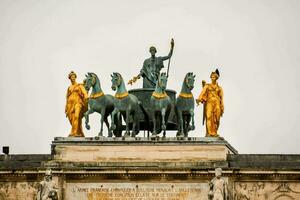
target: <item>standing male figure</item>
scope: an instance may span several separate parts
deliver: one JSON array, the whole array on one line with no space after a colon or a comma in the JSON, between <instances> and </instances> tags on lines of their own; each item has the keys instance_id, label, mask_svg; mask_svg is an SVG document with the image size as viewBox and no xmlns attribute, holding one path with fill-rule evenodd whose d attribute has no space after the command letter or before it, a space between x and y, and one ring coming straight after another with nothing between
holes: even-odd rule
<instances>
[{"instance_id":1,"label":"standing male figure","mask_svg":"<svg viewBox=\"0 0 300 200\"><path fill-rule=\"evenodd\" d=\"M50 170L46 170L44 180L40 182L38 189L37 196L37 200L57 200L58 198L57 192L57 188L55 183L52 179L52 171Z\"/></svg>"},{"instance_id":2,"label":"standing male figure","mask_svg":"<svg viewBox=\"0 0 300 200\"><path fill-rule=\"evenodd\" d=\"M226 181L221 177L222 173L222 169L220 168L216 168L215 171L215 178L211 180L209 184L210 188L209 194L208 195L208 199L211 200L228 200L228 190Z\"/></svg>"},{"instance_id":3,"label":"standing male figure","mask_svg":"<svg viewBox=\"0 0 300 200\"><path fill-rule=\"evenodd\" d=\"M174 44L174 40L172 38L171 43L171 48L169 53L168 56L160 57L156 57L156 55L155 55L157 51L155 47L153 46L150 47L149 51L151 55L151 57L145 60L142 68L139 75L143 77L143 88L155 88L156 84L156 80L157 81L161 70L164 66L163 61L170 59L173 53Z\"/></svg>"}]
</instances>

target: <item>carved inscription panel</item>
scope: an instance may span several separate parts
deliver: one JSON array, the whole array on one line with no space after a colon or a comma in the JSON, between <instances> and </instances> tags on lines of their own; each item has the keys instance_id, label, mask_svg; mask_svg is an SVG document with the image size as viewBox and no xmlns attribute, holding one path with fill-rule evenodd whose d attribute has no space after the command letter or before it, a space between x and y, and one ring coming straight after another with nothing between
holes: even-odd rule
<instances>
[{"instance_id":1,"label":"carved inscription panel","mask_svg":"<svg viewBox=\"0 0 300 200\"><path fill-rule=\"evenodd\" d=\"M294 181L241 181L239 182L235 182L234 185L234 199L237 200L299 200L300 198L300 182Z\"/></svg>"},{"instance_id":2,"label":"carved inscription panel","mask_svg":"<svg viewBox=\"0 0 300 200\"><path fill-rule=\"evenodd\" d=\"M207 196L209 188L207 183L67 183L66 194L66 200L73 200L77 199L84 200L196 200L207 200Z\"/></svg>"}]
</instances>

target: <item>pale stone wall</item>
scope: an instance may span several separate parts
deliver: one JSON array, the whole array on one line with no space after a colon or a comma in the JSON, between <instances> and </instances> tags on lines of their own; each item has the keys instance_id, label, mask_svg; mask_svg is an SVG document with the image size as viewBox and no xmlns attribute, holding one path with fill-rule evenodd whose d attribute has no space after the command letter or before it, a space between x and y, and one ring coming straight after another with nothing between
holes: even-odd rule
<instances>
[{"instance_id":1,"label":"pale stone wall","mask_svg":"<svg viewBox=\"0 0 300 200\"><path fill-rule=\"evenodd\" d=\"M22 181L24 182L0 182L0 200L31 200L36 199L36 193L38 186L38 182L26 182Z\"/></svg>"},{"instance_id":2,"label":"pale stone wall","mask_svg":"<svg viewBox=\"0 0 300 200\"><path fill-rule=\"evenodd\" d=\"M36 200L37 193L40 181L44 178L43 177L42 175L41 177L39 172L27 174L29 172L23 171L25 172L17 172L16 174L12 173L11 172L5 175L1 174L0 175L0 200ZM59 191L62 191L62 184L58 185L60 177L54 175L53 180L57 186ZM58 195L61 197L61 194Z\"/></svg>"},{"instance_id":3,"label":"pale stone wall","mask_svg":"<svg viewBox=\"0 0 300 200\"><path fill-rule=\"evenodd\" d=\"M131 173L127 174L87 172L80 170L75 171L56 171L53 179L57 184L59 191L59 199L62 200L207 200L207 196L209 188L208 183L214 177L213 170L207 174L203 171L197 174L193 173L189 173L183 174L178 171L166 174L149 174L145 171L138 174ZM292 171L287 172L261 171L255 171L239 173L225 171L223 178L228 182L230 200L300 200L300 175ZM11 173L0 177L0 200L35 200L37 191L38 184L42 179L42 173L37 171L35 176L32 171L30 176L26 177L26 171L22 172L18 172L19 175ZM37 178L34 180L29 180L33 177Z\"/></svg>"},{"instance_id":4,"label":"pale stone wall","mask_svg":"<svg viewBox=\"0 0 300 200\"><path fill-rule=\"evenodd\" d=\"M135 145L125 146L76 146L67 145L63 146L57 146L55 150L56 152L55 156L55 160L59 161L84 162L139 162L143 161L152 162L158 162L162 161L167 162L183 162L202 161L225 160L229 150L228 150L226 146L206 145L205 147L201 146L192 145L177 147L179 146L161 146L163 145L155 146L154 145L148 146Z\"/></svg>"},{"instance_id":5,"label":"pale stone wall","mask_svg":"<svg viewBox=\"0 0 300 200\"><path fill-rule=\"evenodd\" d=\"M230 200L300 200L300 155L284 155L240 154L224 140L219 138L188 138L184 141L170 138L158 141L145 138L126 139L120 138L97 139L93 138L56 138L52 145L52 155L18 155L0 156L0 200L34 200L36 196L38 183L42 181L47 168L52 169L53 179L58 187L59 200L207 200L209 181L214 178L214 169L220 166L223 170L223 177L228 183Z\"/></svg>"}]
</instances>

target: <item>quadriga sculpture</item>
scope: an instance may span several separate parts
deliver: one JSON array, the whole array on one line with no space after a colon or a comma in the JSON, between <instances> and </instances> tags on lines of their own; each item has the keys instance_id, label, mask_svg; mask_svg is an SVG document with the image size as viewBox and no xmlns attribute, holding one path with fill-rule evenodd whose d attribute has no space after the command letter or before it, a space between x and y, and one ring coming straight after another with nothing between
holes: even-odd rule
<instances>
[{"instance_id":1,"label":"quadriga sculpture","mask_svg":"<svg viewBox=\"0 0 300 200\"><path fill-rule=\"evenodd\" d=\"M106 125L108 130L108 137L112 137L112 133L109 124L108 120L108 116L111 114L114 109L114 98L112 95L108 94L104 94L101 88L100 81L96 74L94 73L87 73L84 83L85 88L88 92L92 87L92 91L89 97L88 103L89 107L88 111L84 114L85 120L85 125L88 130L90 129L89 120L89 115L95 112L99 113L101 116L101 125L100 129L99 136L103 136L103 123L104 121Z\"/></svg>"},{"instance_id":2,"label":"quadriga sculpture","mask_svg":"<svg viewBox=\"0 0 300 200\"><path fill-rule=\"evenodd\" d=\"M166 134L166 125L168 121L168 119L172 106L171 100L170 98L165 91L166 90L167 82L168 77L167 77L166 73L161 73L157 81L156 85L155 90L152 94L150 101L151 112L150 116L151 116L153 124L153 128L152 137L155 138L163 129L163 135L165 138Z\"/></svg>"},{"instance_id":3,"label":"quadriga sculpture","mask_svg":"<svg viewBox=\"0 0 300 200\"><path fill-rule=\"evenodd\" d=\"M137 97L133 95L128 93L125 86L124 81L120 73L114 73L111 75L112 81L112 89L116 92L115 97L114 110L112 114L112 121L111 130L115 130L117 127L115 122L115 118L118 117L118 119L121 119L117 116L120 114L123 116L124 120L126 123L126 131L124 135L126 137L130 136L130 121L132 118L132 131L131 136L134 137L138 134L139 130L139 124L137 116L137 113L140 106L140 103Z\"/></svg>"},{"instance_id":4,"label":"quadriga sculpture","mask_svg":"<svg viewBox=\"0 0 300 200\"><path fill-rule=\"evenodd\" d=\"M195 129L194 120L194 98L192 92L191 92L194 87L195 75L194 76L192 72L188 72L190 73L187 73L182 84L181 92L180 93L176 100L175 108L177 117L178 125L178 130L177 137L188 137L188 132ZM191 121L191 126L190 124Z\"/></svg>"}]
</instances>

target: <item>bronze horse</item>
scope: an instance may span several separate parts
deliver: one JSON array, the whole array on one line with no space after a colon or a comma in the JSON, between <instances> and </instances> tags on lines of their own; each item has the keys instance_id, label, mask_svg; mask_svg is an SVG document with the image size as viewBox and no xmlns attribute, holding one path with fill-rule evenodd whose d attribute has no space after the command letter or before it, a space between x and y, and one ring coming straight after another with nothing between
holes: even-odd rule
<instances>
[{"instance_id":1,"label":"bronze horse","mask_svg":"<svg viewBox=\"0 0 300 200\"><path fill-rule=\"evenodd\" d=\"M112 112L114 109L114 98L112 95L108 94L104 94L101 88L99 79L95 73L87 73L86 78L84 81L84 85L86 90L89 91L92 87L92 91L88 101L89 108L87 112L84 114L85 120L85 125L88 130L90 129L89 120L89 115L95 112L99 113L101 116L101 121L100 119L101 124L100 131L98 135L103 137L103 123L104 121L106 125L108 130L108 137L112 137L112 133L109 126L108 117Z\"/></svg>"},{"instance_id":2,"label":"bronze horse","mask_svg":"<svg viewBox=\"0 0 300 200\"><path fill-rule=\"evenodd\" d=\"M188 137L188 132L195 129L194 120L194 103L195 105L194 98L192 92L191 92L194 87L195 77L192 72L188 72L190 73L187 73L182 84L181 92L180 93L176 100L175 108L177 119L178 128L177 137ZM190 122L192 122L191 126Z\"/></svg>"},{"instance_id":3,"label":"bronze horse","mask_svg":"<svg viewBox=\"0 0 300 200\"><path fill-rule=\"evenodd\" d=\"M152 120L153 124L153 129L151 137L155 138L163 129L163 135L165 138L166 134L166 127L170 113L172 106L171 100L170 98L165 91L166 90L167 82L168 77L167 77L166 73L161 73L157 81L156 87L154 92L152 94L150 101L151 112L150 116Z\"/></svg>"},{"instance_id":4,"label":"bronze horse","mask_svg":"<svg viewBox=\"0 0 300 200\"><path fill-rule=\"evenodd\" d=\"M117 92L116 93L115 95L114 110L112 114L112 121L111 130L115 130L117 128L115 123L115 119L120 113L123 117L126 124L126 131L124 135L125 137L129 137L130 135L130 119L132 119L132 132L131 136L134 137L138 134L139 130L139 122L137 117L138 110L141 104L136 96L128 93L126 89L124 81L120 73L114 73L111 75L112 79L112 89Z\"/></svg>"}]
</instances>

